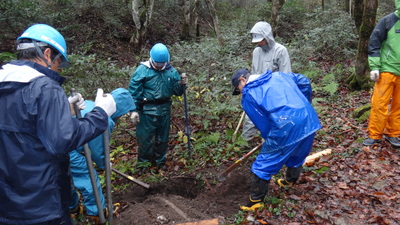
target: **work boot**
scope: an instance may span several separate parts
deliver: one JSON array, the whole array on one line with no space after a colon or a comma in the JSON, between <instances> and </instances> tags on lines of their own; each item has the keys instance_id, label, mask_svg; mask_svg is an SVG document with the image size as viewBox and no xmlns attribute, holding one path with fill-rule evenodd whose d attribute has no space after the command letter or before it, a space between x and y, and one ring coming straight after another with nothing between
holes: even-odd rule
<instances>
[{"instance_id":1,"label":"work boot","mask_svg":"<svg viewBox=\"0 0 400 225\"><path fill-rule=\"evenodd\" d=\"M298 167L288 167L286 171L286 178L284 179L278 179L277 182L278 185L284 188L291 188L296 182L300 176L300 175L303 171L303 170L302 166Z\"/></svg>"},{"instance_id":2,"label":"work boot","mask_svg":"<svg viewBox=\"0 0 400 225\"><path fill-rule=\"evenodd\" d=\"M258 177L257 175L253 174L252 181L252 185L251 185L249 201L245 206L241 206L240 208L245 211L255 211L256 209L264 207L264 203L262 202L267 193L270 180L265 180Z\"/></svg>"},{"instance_id":3,"label":"work boot","mask_svg":"<svg viewBox=\"0 0 400 225\"><path fill-rule=\"evenodd\" d=\"M298 179L303 171L303 167L301 166L299 167L287 167L286 174L286 181L287 181L294 184Z\"/></svg>"},{"instance_id":4,"label":"work boot","mask_svg":"<svg viewBox=\"0 0 400 225\"><path fill-rule=\"evenodd\" d=\"M74 209L70 210L70 214L72 219L76 219L80 217L82 215L83 215L84 210L82 206L78 204Z\"/></svg>"},{"instance_id":5,"label":"work boot","mask_svg":"<svg viewBox=\"0 0 400 225\"><path fill-rule=\"evenodd\" d=\"M367 138L369 139L365 139L363 142L363 145L366 146L370 146L379 142L381 141L379 139L375 139Z\"/></svg>"},{"instance_id":6,"label":"work boot","mask_svg":"<svg viewBox=\"0 0 400 225\"><path fill-rule=\"evenodd\" d=\"M256 211L256 210L264 208L265 205L264 204L262 201L263 200L253 200L250 195L249 198L249 202L245 205L247 206L241 206L240 209L244 211Z\"/></svg>"},{"instance_id":7,"label":"work boot","mask_svg":"<svg viewBox=\"0 0 400 225\"><path fill-rule=\"evenodd\" d=\"M293 187L293 183L291 182L286 181L288 180L282 179L278 179L277 182L278 185L284 188L289 188Z\"/></svg>"},{"instance_id":8,"label":"work boot","mask_svg":"<svg viewBox=\"0 0 400 225\"><path fill-rule=\"evenodd\" d=\"M386 137L386 140L394 147L400 147L400 140L396 137Z\"/></svg>"}]
</instances>

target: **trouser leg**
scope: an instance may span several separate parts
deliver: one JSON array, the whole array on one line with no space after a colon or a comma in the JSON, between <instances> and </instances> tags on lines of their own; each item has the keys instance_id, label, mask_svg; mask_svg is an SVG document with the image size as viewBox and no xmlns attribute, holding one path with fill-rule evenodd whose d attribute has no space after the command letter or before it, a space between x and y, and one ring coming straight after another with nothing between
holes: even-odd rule
<instances>
[{"instance_id":1,"label":"trouser leg","mask_svg":"<svg viewBox=\"0 0 400 225\"><path fill-rule=\"evenodd\" d=\"M253 139L256 134L257 134L258 130L250 119L246 114L244 119L242 135L241 136L247 141L249 141Z\"/></svg>"},{"instance_id":2,"label":"trouser leg","mask_svg":"<svg viewBox=\"0 0 400 225\"><path fill-rule=\"evenodd\" d=\"M400 77L395 75L393 75L393 80L394 85L392 97L391 99L390 110L386 127L386 135L390 137L398 137L400 133Z\"/></svg>"},{"instance_id":3,"label":"trouser leg","mask_svg":"<svg viewBox=\"0 0 400 225\"><path fill-rule=\"evenodd\" d=\"M137 126L136 131L137 139L139 147L138 148L138 166L140 167L149 166L145 164L151 163L153 156L154 146L155 140L154 140L156 128L154 125L155 124L153 120L155 120L154 116L143 114L141 112L139 113L140 117L140 121Z\"/></svg>"},{"instance_id":4,"label":"trouser leg","mask_svg":"<svg viewBox=\"0 0 400 225\"><path fill-rule=\"evenodd\" d=\"M158 128L156 133L155 142L154 156L156 164L160 166L160 165L164 165L166 162L166 157L168 149L168 145L170 126L170 115L168 114L169 115L159 117L158 120Z\"/></svg>"},{"instance_id":5,"label":"trouser leg","mask_svg":"<svg viewBox=\"0 0 400 225\"><path fill-rule=\"evenodd\" d=\"M394 85L393 81L395 80L395 75L388 73L381 73L380 79L375 83L373 93L371 100L372 106L369 119L368 130L370 138L375 139L381 139L385 128L387 127L388 117L388 106L394 90Z\"/></svg>"}]
</instances>

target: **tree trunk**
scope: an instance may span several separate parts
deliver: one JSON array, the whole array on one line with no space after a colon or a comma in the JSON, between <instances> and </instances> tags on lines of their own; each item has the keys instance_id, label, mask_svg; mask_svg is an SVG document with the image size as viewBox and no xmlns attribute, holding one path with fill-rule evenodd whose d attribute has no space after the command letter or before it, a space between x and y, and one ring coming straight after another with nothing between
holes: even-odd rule
<instances>
[{"instance_id":1,"label":"tree trunk","mask_svg":"<svg viewBox=\"0 0 400 225\"><path fill-rule=\"evenodd\" d=\"M153 11L154 4L154 0L132 0L132 17L136 27L135 31L131 37L130 41L136 48L139 51L145 43L147 33L147 29L151 21L151 19Z\"/></svg>"},{"instance_id":2,"label":"tree trunk","mask_svg":"<svg viewBox=\"0 0 400 225\"><path fill-rule=\"evenodd\" d=\"M348 12L351 17L353 14L353 7L354 9L353 4L353 0L349 0L348 3Z\"/></svg>"},{"instance_id":3,"label":"tree trunk","mask_svg":"<svg viewBox=\"0 0 400 225\"><path fill-rule=\"evenodd\" d=\"M356 90L369 88L368 83L369 79L368 51L367 53L369 39L370 35L374 28L375 24L377 8L378 4L378 0L365 0L361 26L360 25L359 36L358 49L356 59L355 70L355 74L351 77L349 82L351 88Z\"/></svg>"},{"instance_id":4,"label":"tree trunk","mask_svg":"<svg viewBox=\"0 0 400 225\"><path fill-rule=\"evenodd\" d=\"M222 34L220 33L219 26L218 18L214 4L213 0L205 0L207 6L210 12L210 16L211 15L214 28L214 30L215 32L220 45L223 46L224 44L224 40Z\"/></svg>"},{"instance_id":5,"label":"tree trunk","mask_svg":"<svg viewBox=\"0 0 400 225\"><path fill-rule=\"evenodd\" d=\"M351 15L351 1L353 0L342 0L343 4L343 10Z\"/></svg>"},{"instance_id":6,"label":"tree trunk","mask_svg":"<svg viewBox=\"0 0 400 225\"><path fill-rule=\"evenodd\" d=\"M196 41L199 41L200 37L200 28L198 22L199 18L199 14L198 12L200 9L200 2L199 0L195 0L194 5L193 11L194 15L194 27L196 31Z\"/></svg>"},{"instance_id":7,"label":"tree trunk","mask_svg":"<svg viewBox=\"0 0 400 225\"><path fill-rule=\"evenodd\" d=\"M364 0L354 0L354 5L353 10L354 8L354 14L353 18L356 26L357 31L359 32L362 23L364 10Z\"/></svg>"},{"instance_id":8,"label":"tree trunk","mask_svg":"<svg viewBox=\"0 0 400 225\"><path fill-rule=\"evenodd\" d=\"M191 18L190 11L190 0L184 0L184 8L183 6L184 12L184 21L181 34L180 37L181 40L189 40L190 38L190 16Z\"/></svg>"},{"instance_id":9,"label":"tree trunk","mask_svg":"<svg viewBox=\"0 0 400 225\"><path fill-rule=\"evenodd\" d=\"M272 11L270 20L270 24L273 30L273 33L275 37L279 34L276 32L279 30L278 27L279 16L279 12L281 8L285 2L285 0L273 0L272 3Z\"/></svg>"},{"instance_id":10,"label":"tree trunk","mask_svg":"<svg viewBox=\"0 0 400 225\"><path fill-rule=\"evenodd\" d=\"M193 26L196 31L196 41L199 41L200 39L200 33L199 18L200 2L199 0L194 0L193 7L193 12L194 22Z\"/></svg>"}]
</instances>

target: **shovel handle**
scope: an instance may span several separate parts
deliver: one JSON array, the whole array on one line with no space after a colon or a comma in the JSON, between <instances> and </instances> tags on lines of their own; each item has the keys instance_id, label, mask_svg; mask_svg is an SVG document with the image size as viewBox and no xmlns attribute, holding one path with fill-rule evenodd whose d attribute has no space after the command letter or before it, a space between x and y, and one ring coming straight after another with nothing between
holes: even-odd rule
<instances>
[{"instance_id":1,"label":"shovel handle","mask_svg":"<svg viewBox=\"0 0 400 225\"><path fill-rule=\"evenodd\" d=\"M112 172L113 171L118 174L129 180L138 184L143 187L148 188L150 187L150 185L139 180L134 178L133 177L126 174L116 169L112 168Z\"/></svg>"},{"instance_id":2,"label":"shovel handle","mask_svg":"<svg viewBox=\"0 0 400 225\"><path fill-rule=\"evenodd\" d=\"M238 160L227 169L219 175L219 180L224 180L224 179L226 176L227 175L241 164L251 155L257 151L262 145L264 143L260 143L259 145L254 148L249 152L241 158Z\"/></svg>"},{"instance_id":3,"label":"shovel handle","mask_svg":"<svg viewBox=\"0 0 400 225\"><path fill-rule=\"evenodd\" d=\"M92 162L91 155L91 151L87 143L83 146L86 161L90 177L90 179L92 186L98 212L102 212L102 204L100 198L99 190L98 190ZM75 114L78 119L82 118L82 115L80 110L76 103L72 105L74 105ZM104 223L106 222L105 217L103 213L99 213L99 217L100 223ZM75 96L77 94L76 89L72 88L70 92L71 92L71 96Z\"/></svg>"},{"instance_id":4,"label":"shovel handle","mask_svg":"<svg viewBox=\"0 0 400 225\"><path fill-rule=\"evenodd\" d=\"M239 121L235 131L234 132L232 136L232 141L235 142L236 140L236 136L242 122L245 116L245 112L243 111L241 115L241 117Z\"/></svg>"}]
</instances>

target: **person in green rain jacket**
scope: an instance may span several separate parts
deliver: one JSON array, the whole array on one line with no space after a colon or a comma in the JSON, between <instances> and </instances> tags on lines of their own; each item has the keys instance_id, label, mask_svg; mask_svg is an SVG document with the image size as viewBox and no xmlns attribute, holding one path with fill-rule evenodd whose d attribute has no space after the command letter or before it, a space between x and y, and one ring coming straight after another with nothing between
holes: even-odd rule
<instances>
[{"instance_id":1,"label":"person in green rain jacket","mask_svg":"<svg viewBox=\"0 0 400 225\"><path fill-rule=\"evenodd\" d=\"M131 78L128 90L132 96L137 109L131 115L131 120L134 125L137 125L136 129L136 133L138 145L138 162L139 174L143 174L149 171L150 166L156 166L160 170L166 170L166 156L167 152L170 127L170 110L172 102L171 96L175 95L179 96L183 94L187 81L187 76L180 76L178 72L170 63L170 55L166 46L161 43L156 43L150 51L150 59L140 64L135 71Z\"/></svg>"},{"instance_id":2,"label":"person in green rain jacket","mask_svg":"<svg viewBox=\"0 0 400 225\"><path fill-rule=\"evenodd\" d=\"M362 143L366 146L370 146L379 143L383 138L396 148L400 147L400 141L398 137L400 133L400 48L400 0L395 0L396 11L385 16L378 22L371 34L368 47L368 59L370 70L370 79L375 82L373 90L373 94L371 100L371 108L368 127L369 138L365 139Z\"/></svg>"}]
</instances>

